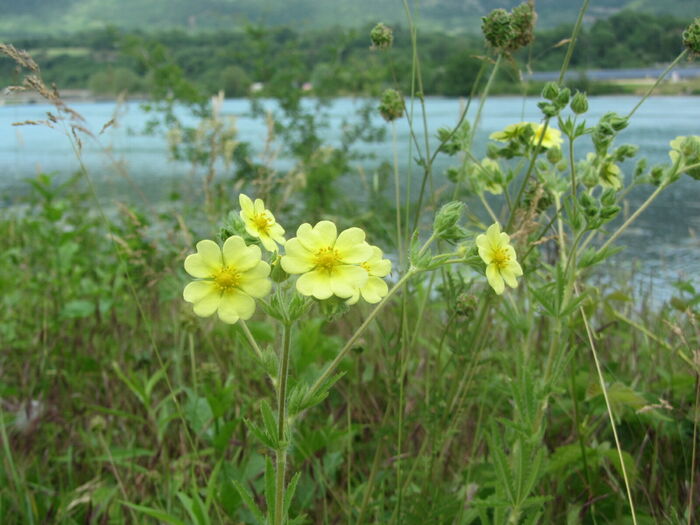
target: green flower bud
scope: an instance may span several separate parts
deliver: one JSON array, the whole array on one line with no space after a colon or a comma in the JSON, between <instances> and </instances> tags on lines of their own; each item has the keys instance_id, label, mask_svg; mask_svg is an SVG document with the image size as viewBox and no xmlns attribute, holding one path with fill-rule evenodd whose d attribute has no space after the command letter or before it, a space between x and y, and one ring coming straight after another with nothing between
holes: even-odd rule
<instances>
[{"instance_id":1,"label":"green flower bud","mask_svg":"<svg viewBox=\"0 0 700 525\"><path fill-rule=\"evenodd\" d=\"M392 46L393 40L393 30L382 23L378 23L370 32L370 37L373 49L386 49Z\"/></svg>"},{"instance_id":2,"label":"green flower bud","mask_svg":"<svg viewBox=\"0 0 700 525\"><path fill-rule=\"evenodd\" d=\"M615 131L620 131L624 129L628 126L629 122L628 118L620 116L613 112L611 112L604 115L601 119L601 123L604 122L610 125L611 128Z\"/></svg>"},{"instance_id":3,"label":"green flower bud","mask_svg":"<svg viewBox=\"0 0 700 525\"><path fill-rule=\"evenodd\" d=\"M618 206L605 206L600 211L600 218L605 221L608 221L612 219L620 212L621 208Z\"/></svg>"},{"instance_id":4,"label":"green flower bud","mask_svg":"<svg viewBox=\"0 0 700 525\"><path fill-rule=\"evenodd\" d=\"M584 169L581 174L581 181L586 188L591 188L595 187L598 183L599 178L596 170L593 166L587 165Z\"/></svg>"},{"instance_id":5,"label":"green flower bud","mask_svg":"<svg viewBox=\"0 0 700 525\"><path fill-rule=\"evenodd\" d=\"M611 189L606 189L601 196L601 202L603 205L610 206L615 204L617 198L615 190Z\"/></svg>"},{"instance_id":6,"label":"green flower bud","mask_svg":"<svg viewBox=\"0 0 700 525\"><path fill-rule=\"evenodd\" d=\"M404 107L404 101L402 95L397 91L393 89L386 89L383 93L380 100L379 111L383 118L387 121L392 121L398 119L403 115Z\"/></svg>"},{"instance_id":7,"label":"green flower bud","mask_svg":"<svg viewBox=\"0 0 700 525\"><path fill-rule=\"evenodd\" d=\"M695 19L682 34L683 44L693 55L700 55L700 17Z\"/></svg>"},{"instance_id":8,"label":"green flower bud","mask_svg":"<svg viewBox=\"0 0 700 525\"><path fill-rule=\"evenodd\" d=\"M271 268L270 277L273 282L279 283L283 282L288 279L289 275L285 272L280 263L281 256L277 255L275 259L271 264Z\"/></svg>"},{"instance_id":9,"label":"green flower bud","mask_svg":"<svg viewBox=\"0 0 700 525\"><path fill-rule=\"evenodd\" d=\"M617 161L622 161L628 158L634 157L637 153L639 148L637 146L626 144L619 146L612 154L612 157Z\"/></svg>"},{"instance_id":10,"label":"green flower bud","mask_svg":"<svg viewBox=\"0 0 700 525\"><path fill-rule=\"evenodd\" d=\"M569 101L571 96L571 93L570 89L565 87L566 88L561 89L561 90L556 98L556 102L559 106L563 108L567 105Z\"/></svg>"},{"instance_id":11,"label":"green flower bud","mask_svg":"<svg viewBox=\"0 0 700 525\"><path fill-rule=\"evenodd\" d=\"M546 155L548 161L552 164L556 164L563 159L563 155L561 150L557 145L548 149Z\"/></svg>"},{"instance_id":12,"label":"green flower bud","mask_svg":"<svg viewBox=\"0 0 700 525\"><path fill-rule=\"evenodd\" d=\"M555 82L548 82L544 87L542 93L542 97L548 100L552 101L557 98L560 92L559 85Z\"/></svg>"},{"instance_id":13,"label":"green flower bud","mask_svg":"<svg viewBox=\"0 0 700 525\"><path fill-rule=\"evenodd\" d=\"M435 235L440 238L451 240L455 240L455 237L458 237L462 234L457 225L460 220L465 207L464 203L457 201L452 201L443 205L436 215L434 220L433 229Z\"/></svg>"},{"instance_id":14,"label":"green flower bud","mask_svg":"<svg viewBox=\"0 0 700 525\"><path fill-rule=\"evenodd\" d=\"M587 209L596 208L597 210L597 204L595 200L592 196L587 193L581 193L579 200L581 205L583 209Z\"/></svg>"},{"instance_id":15,"label":"green flower bud","mask_svg":"<svg viewBox=\"0 0 700 525\"><path fill-rule=\"evenodd\" d=\"M587 112L588 108L588 102L585 93L577 92L574 96L571 101L570 107L572 111L576 114L582 114Z\"/></svg>"},{"instance_id":16,"label":"green flower bud","mask_svg":"<svg viewBox=\"0 0 700 525\"><path fill-rule=\"evenodd\" d=\"M546 117L553 117L557 116L560 110L555 104L543 102L538 102L538 106Z\"/></svg>"}]
</instances>

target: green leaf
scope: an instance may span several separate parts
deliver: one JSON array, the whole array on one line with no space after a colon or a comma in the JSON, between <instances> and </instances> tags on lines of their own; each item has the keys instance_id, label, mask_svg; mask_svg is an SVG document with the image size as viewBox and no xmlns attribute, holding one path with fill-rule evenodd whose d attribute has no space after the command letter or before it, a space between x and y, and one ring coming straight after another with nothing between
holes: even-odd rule
<instances>
[{"instance_id":1,"label":"green leaf","mask_svg":"<svg viewBox=\"0 0 700 525\"><path fill-rule=\"evenodd\" d=\"M123 501L119 501L124 505L155 519L159 520L160 522L172 525L188 525L187 523L174 516L171 515L164 511L145 506L138 505Z\"/></svg>"},{"instance_id":2,"label":"green leaf","mask_svg":"<svg viewBox=\"0 0 700 525\"><path fill-rule=\"evenodd\" d=\"M275 523L276 505L276 487L275 470L272 461L269 457L266 457L265 464L265 474L264 478L265 484L265 489L266 503L271 520L272 523Z\"/></svg>"},{"instance_id":3,"label":"green leaf","mask_svg":"<svg viewBox=\"0 0 700 525\"><path fill-rule=\"evenodd\" d=\"M93 302L85 300L74 300L66 303L61 312L61 317L67 319L76 319L85 318L93 315L95 311L95 305Z\"/></svg>"},{"instance_id":4,"label":"green leaf","mask_svg":"<svg viewBox=\"0 0 700 525\"><path fill-rule=\"evenodd\" d=\"M259 525L265 525L266 521L264 516L262 512L255 502L253 497L250 493L246 487L236 480L232 480L231 482L238 492L241 498L249 510L253 515Z\"/></svg>"}]
</instances>

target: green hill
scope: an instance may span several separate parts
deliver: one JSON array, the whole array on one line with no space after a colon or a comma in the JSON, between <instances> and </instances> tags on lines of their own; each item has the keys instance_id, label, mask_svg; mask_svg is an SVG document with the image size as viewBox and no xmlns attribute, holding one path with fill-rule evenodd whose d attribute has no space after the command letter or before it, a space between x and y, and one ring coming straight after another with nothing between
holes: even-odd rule
<instances>
[{"instance_id":1,"label":"green hill","mask_svg":"<svg viewBox=\"0 0 700 525\"><path fill-rule=\"evenodd\" d=\"M401 0L125 0L0 0L0 37L7 38L27 35L67 33L112 25L126 29L146 29L186 28L194 30L215 30L228 29L248 23L276 26L289 25L301 30L336 26L359 27L377 21L389 23L405 23L405 13ZM479 28L480 17L496 7L510 8L520 2L516 0L425 0L408 2L422 28L455 32L473 32ZM593 0L588 12L588 21L607 17L627 7L642 12L670 14L687 18L700 14L700 0L668 0L661 2L654 0ZM538 0L539 28L546 28L574 20L580 8L581 0Z\"/></svg>"}]
</instances>

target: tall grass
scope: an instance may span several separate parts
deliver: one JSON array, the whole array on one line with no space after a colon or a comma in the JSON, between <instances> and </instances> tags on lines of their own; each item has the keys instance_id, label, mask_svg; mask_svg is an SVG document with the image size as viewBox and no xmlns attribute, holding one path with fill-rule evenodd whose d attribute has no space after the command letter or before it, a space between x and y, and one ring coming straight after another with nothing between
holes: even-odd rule
<instances>
[{"instance_id":1,"label":"tall grass","mask_svg":"<svg viewBox=\"0 0 700 525\"><path fill-rule=\"evenodd\" d=\"M642 161L626 179L617 165L639 153L614 141L635 115L608 114L597 122L585 122L589 100L563 86L562 79L586 10L584 2L557 82L546 85L540 103L542 122L517 126L494 138L485 157L471 148L498 68L511 67L513 46L528 44L530 7L494 12L484 23L489 55L473 93L453 128L433 131L421 91L418 27L409 2L404 2L413 48L409 99L391 94L382 100L382 113L388 120L407 119L411 130L408 165L422 173L417 189L400 169L394 132L390 192L368 186L366 199L346 199L334 185L349 174L357 134L347 133L340 148L324 144L319 105L310 110L293 87L268 118L271 144L276 131L296 164L289 172L280 172L271 157L257 164L216 110L193 104L201 125L188 129L175 117L176 97L161 91L159 123L180 137L171 144L202 176L202 186L158 215L147 206L109 206L98 199L82 156L83 142L100 138L42 79L39 66L25 53L5 44L0 50L28 71L23 88L36 90L56 107L45 121L24 124L53 126L75 149L77 174L65 181L44 173L29 182L33 191L19 204L1 210L0 404L0 518L3 523L484 523L692 523L697 496L698 304L700 295L690 282L678 284L675 298L651 310L626 282L602 286L597 279L613 270L602 263L618 252L617 239L660 194L684 174L698 178L700 137L673 141L669 163L648 169ZM225 238L238 232L236 195L241 188L264 197L292 237L295 224L330 217L342 227L358 225L395 260L388 292L380 302L349 307L343 300L302 299L291 277L277 274L280 283L251 320L230 325L196 317L182 299L183 261L199 238ZM492 221L507 231L524 271L516 286L498 295L476 242ZM629 189L650 186L647 201L623 220L615 220ZM441 187L432 170L437 156L454 159L449 187ZM595 153L583 159L576 153L582 141L592 141ZM465 212L462 202L468 198L484 208ZM372 119L362 113L357 129Z\"/></svg>"}]
</instances>

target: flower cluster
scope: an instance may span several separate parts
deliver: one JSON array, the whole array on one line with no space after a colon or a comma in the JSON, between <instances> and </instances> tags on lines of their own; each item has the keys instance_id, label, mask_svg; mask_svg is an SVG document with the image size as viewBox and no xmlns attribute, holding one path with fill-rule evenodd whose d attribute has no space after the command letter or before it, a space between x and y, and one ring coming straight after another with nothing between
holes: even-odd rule
<instances>
[{"instance_id":1,"label":"flower cluster","mask_svg":"<svg viewBox=\"0 0 700 525\"><path fill-rule=\"evenodd\" d=\"M260 198L253 201L241 193L239 200L241 207L240 215L247 234L259 241L265 249L276 254L279 244L285 247L285 254L279 259L282 270L288 274L299 274L295 288L300 294L322 300L336 296L353 305L361 298L370 303L378 303L389 291L384 279L391 271L391 262L384 258L380 248L368 244L365 240L365 232L359 228L349 228L338 234L335 224L329 221L322 221L313 226L305 222L298 228L296 237L285 242L284 231ZM263 260L260 246L248 245L240 235L232 235L226 239L222 248L214 241L204 240L197 243L197 253L189 255L185 261L185 271L196 279L185 287L183 294L185 301L192 303L195 315L207 317L217 313L221 320L230 324L249 319L255 311L255 300L265 297L271 290L271 265Z\"/></svg>"},{"instance_id":2,"label":"flower cluster","mask_svg":"<svg viewBox=\"0 0 700 525\"><path fill-rule=\"evenodd\" d=\"M320 221L315 226L305 223L299 226L296 237L289 240L285 245L285 254L281 260L281 266L288 274L300 274L295 287L300 294L322 300L335 296L345 299L351 304L355 302L362 296L367 302L376 303L387 293L386 283L378 278L387 276L391 270L391 261L382 258L382 252L378 247L370 246L365 240L365 232L359 228L349 228L338 234L336 225L329 221Z\"/></svg>"}]
</instances>

